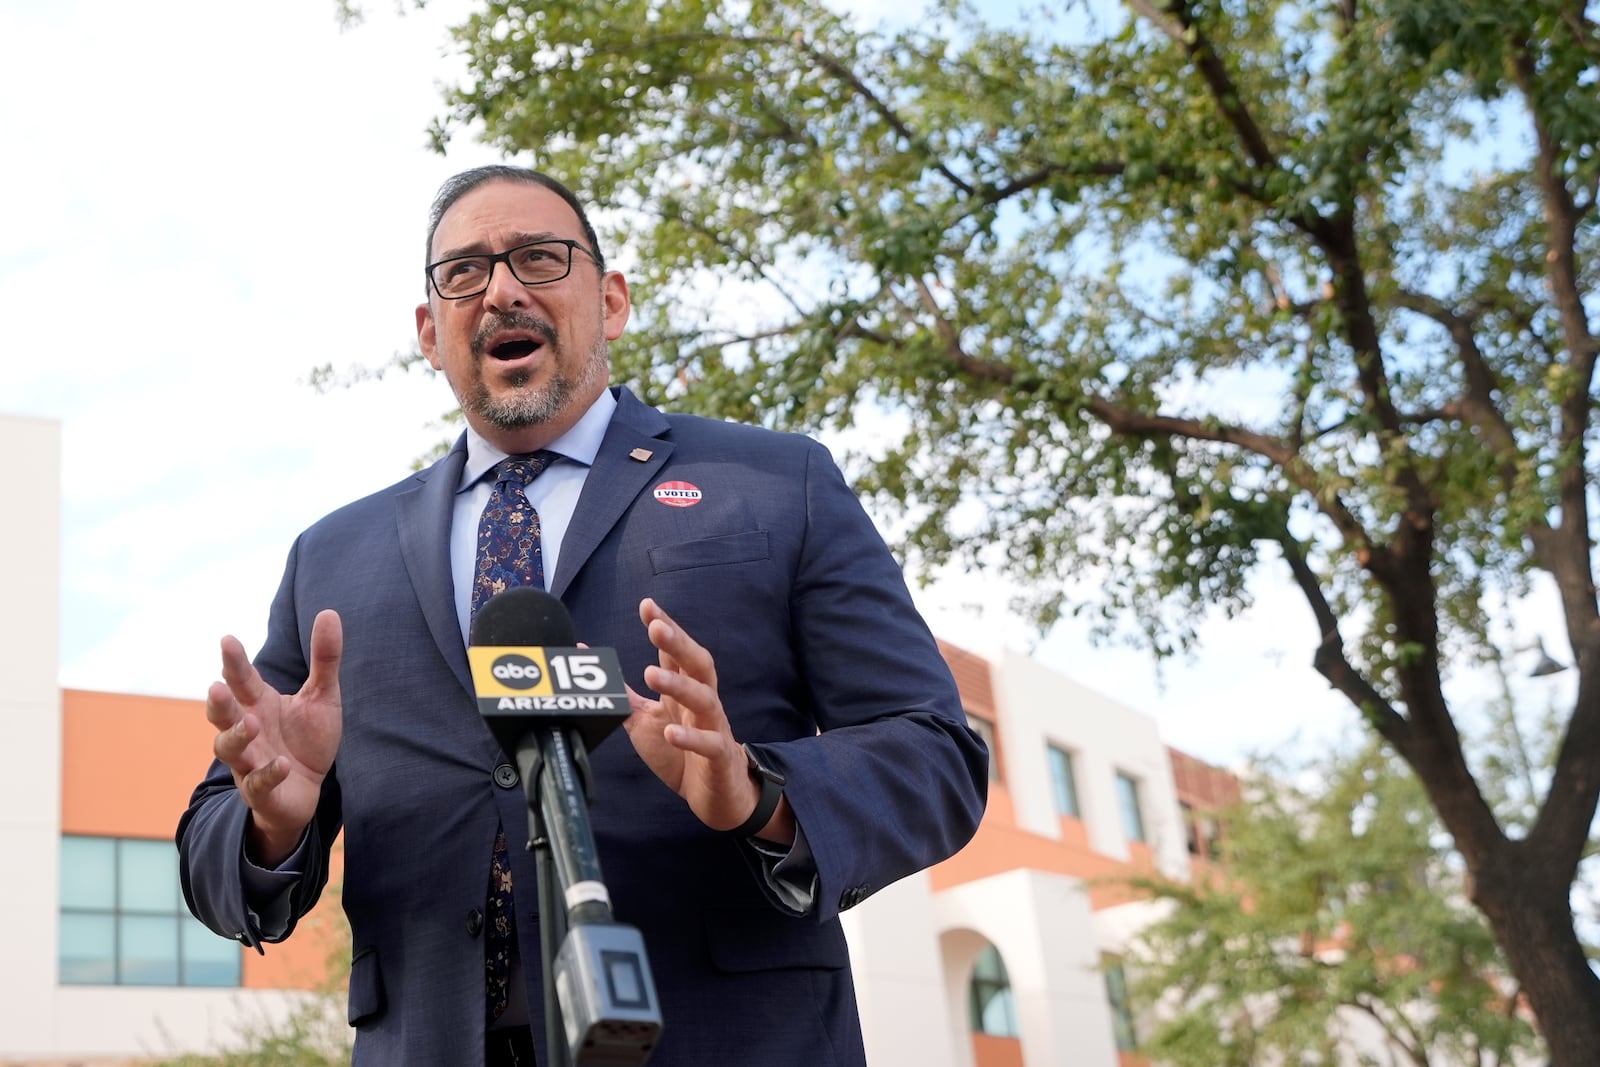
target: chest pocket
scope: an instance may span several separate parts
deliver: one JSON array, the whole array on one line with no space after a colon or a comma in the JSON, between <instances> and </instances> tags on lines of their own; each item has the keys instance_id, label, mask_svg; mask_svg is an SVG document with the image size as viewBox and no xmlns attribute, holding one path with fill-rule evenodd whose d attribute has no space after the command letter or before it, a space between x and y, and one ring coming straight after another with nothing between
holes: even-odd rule
<instances>
[{"instance_id":1,"label":"chest pocket","mask_svg":"<svg viewBox=\"0 0 1600 1067\"><path fill-rule=\"evenodd\" d=\"M749 530L681 543L652 547L648 553L654 573L658 575L674 571L766 560L770 558L767 530Z\"/></svg>"}]
</instances>

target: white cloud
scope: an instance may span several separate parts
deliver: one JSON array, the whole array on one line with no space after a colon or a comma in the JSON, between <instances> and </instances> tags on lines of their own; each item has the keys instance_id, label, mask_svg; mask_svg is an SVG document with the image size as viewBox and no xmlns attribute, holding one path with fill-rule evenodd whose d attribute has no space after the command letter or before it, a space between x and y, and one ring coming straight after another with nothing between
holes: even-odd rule
<instances>
[{"instance_id":1,"label":"white cloud","mask_svg":"<svg viewBox=\"0 0 1600 1067\"><path fill-rule=\"evenodd\" d=\"M0 256L0 314L8 327L8 358L0 363L0 410L63 421L63 684L198 697L215 671L217 639L228 631L255 645L292 536L333 506L397 480L438 435L426 425L452 404L445 385L420 375L320 397L303 383L314 364L373 365L412 345L426 204L445 175L493 157L484 147L463 143L446 159L425 150L425 125L438 108L446 23L466 5L449 1L400 18L377 4L366 27L341 34L325 0L242 9L189 0L137 4L70 2L0 7L0 62L8 231Z\"/></svg>"}]
</instances>

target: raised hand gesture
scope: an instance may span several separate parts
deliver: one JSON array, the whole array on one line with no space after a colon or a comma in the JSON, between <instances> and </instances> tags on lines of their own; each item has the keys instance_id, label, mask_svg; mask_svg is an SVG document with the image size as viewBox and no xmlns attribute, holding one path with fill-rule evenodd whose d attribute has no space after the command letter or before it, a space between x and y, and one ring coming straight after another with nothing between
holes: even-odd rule
<instances>
[{"instance_id":1,"label":"raised hand gesture","mask_svg":"<svg viewBox=\"0 0 1600 1067\"><path fill-rule=\"evenodd\" d=\"M646 668L644 681L661 695L654 701L629 690L631 714L623 724L638 754L665 784L681 796L700 820L713 829L726 830L740 826L755 810L761 791L751 777L746 755L734 735L718 694L715 665L712 655L679 627L651 598L640 603L640 615L652 644L658 651L658 664ZM769 824L757 834L764 839L788 843L794 839L794 820L786 799L781 801Z\"/></svg>"},{"instance_id":2,"label":"raised hand gesture","mask_svg":"<svg viewBox=\"0 0 1600 1067\"><path fill-rule=\"evenodd\" d=\"M342 650L342 623L336 611L324 610L313 620L308 677L298 693L284 696L266 684L249 660L240 642L228 635L221 642L223 680L209 687L205 715L218 732L214 742L215 757L231 770L238 792L252 813L246 848L253 863L273 868L293 852L316 810L323 781L331 768L339 745L342 727L339 667Z\"/></svg>"}]
</instances>

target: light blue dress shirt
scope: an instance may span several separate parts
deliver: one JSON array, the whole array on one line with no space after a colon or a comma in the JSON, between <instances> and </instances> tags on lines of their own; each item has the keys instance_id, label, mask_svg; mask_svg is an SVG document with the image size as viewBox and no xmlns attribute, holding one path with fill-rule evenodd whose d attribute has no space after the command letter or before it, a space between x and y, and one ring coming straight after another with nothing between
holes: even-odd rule
<instances>
[{"instance_id":1,"label":"light blue dress shirt","mask_svg":"<svg viewBox=\"0 0 1600 1067\"><path fill-rule=\"evenodd\" d=\"M564 458L551 464L525 488L525 493L539 517L542 559L547 589L559 566L560 548L588 474L610 424L617 403L610 390L605 390L574 427L546 448ZM453 505L451 530L450 555L457 613L465 640L469 637L471 597L476 563L478 522L494 488L486 475L508 455L467 428L467 457Z\"/></svg>"}]
</instances>

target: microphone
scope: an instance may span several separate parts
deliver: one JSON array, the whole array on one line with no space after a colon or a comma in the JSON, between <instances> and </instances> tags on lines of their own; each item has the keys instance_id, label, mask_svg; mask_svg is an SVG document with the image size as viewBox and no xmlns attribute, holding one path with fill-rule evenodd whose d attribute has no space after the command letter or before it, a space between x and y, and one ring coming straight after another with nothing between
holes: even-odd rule
<instances>
[{"instance_id":1,"label":"microphone","mask_svg":"<svg viewBox=\"0 0 1600 1067\"><path fill-rule=\"evenodd\" d=\"M471 627L468 654L479 711L501 748L518 764L529 802L531 841L539 847L540 904L549 1060L556 1067L636 1067L645 1063L659 1038L663 1022L642 936L635 928L614 922L588 818L588 749L599 743L629 715L627 692L615 650L579 648L571 616L558 598L534 587L517 587L498 593L483 604ZM544 851L551 853L559 886L552 886Z\"/></svg>"},{"instance_id":2,"label":"microphone","mask_svg":"<svg viewBox=\"0 0 1600 1067\"><path fill-rule=\"evenodd\" d=\"M468 656L481 715L506 754L514 758L523 736L536 726L567 725L577 728L586 748L593 749L629 715L629 703L615 650L578 648L573 621L564 604L551 593L532 587L513 587L489 598L471 624Z\"/></svg>"}]
</instances>

